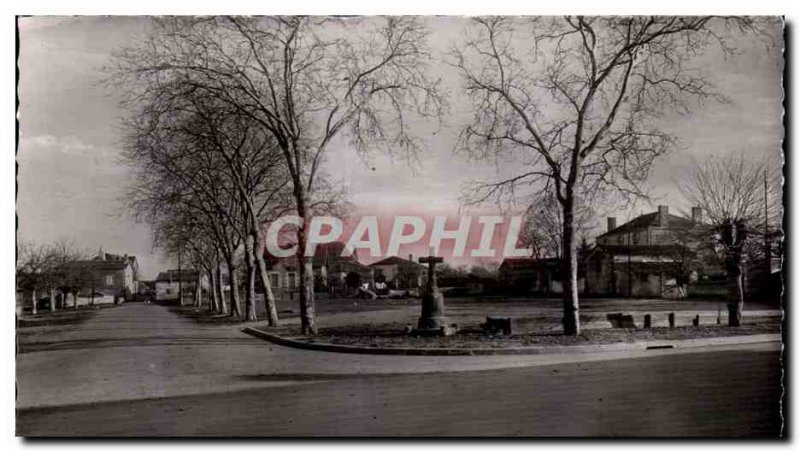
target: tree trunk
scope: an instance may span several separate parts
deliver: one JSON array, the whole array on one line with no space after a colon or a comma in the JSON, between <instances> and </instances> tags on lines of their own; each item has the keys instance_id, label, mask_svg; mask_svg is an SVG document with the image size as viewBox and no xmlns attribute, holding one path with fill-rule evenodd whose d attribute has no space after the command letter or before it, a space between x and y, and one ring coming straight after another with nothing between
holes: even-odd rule
<instances>
[{"instance_id":1,"label":"tree trunk","mask_svg":"<svg viewBox=\"0 0 800 452\"><path fill-rule=\"evenodd\" d=\"M272 289L262 251L264 248L262 242L262 240L256 230L254 233L257 240L254 255L257 268L264 290L264 296L267 318L269 326L277 326L279 322L277 311L276 302Z\"/></svg>"},{"instance_id":2,"label":"tree trunk","mask_svg":"<svg viewBox=\"0 0 800 452\"><path fill-rule=\"evenodd\" d=\"M314 335L318 332L315 324L313 276L313 268L311 259L306 258L305 253L308 225L304 193L301 187L295 186L295 194L297 205L298 216L304 219L303 224L298 231L298 245L297 252L299 279L299 294L301 325L301 334L306 335Z\"/></svg>"},{"instance_id":3,"label":"tree trunk","mask_svg":"<svg viewBox=\"0 0 800 452\"><path fill-rule=\"evenodd\" d=\"M229 281L231 298L230 302L231 308L230 310L231 316L238 317L242 317L238 287L238 270L233 263L233 257L231 256L226 259L229 273Z\"/></svg>"},{"instance_id":4,"label":"tree trunk","mask_svg":"<svg viewBox=\"0 0 800 452\"><path fill-rule=\"evenodd\" d=\"M744 300L744 294L742 264L742 250L746 242L748 233L743 221L739 220L728 220L722 224L721 236L722 242L726 249L725 265L731 293L730 301L728 305L729 318L728 325L737 327L741 325Z\"/></svg>"},{"instance_id":5,"label":"tree trunk","mask_svg":"<svg viewBox=\"0 0 800 452\"><path fill-rule=\"evenodd\" d=\"M72 293L73 299L74 309L77 310L78 308L78 293L77 291Z\"/></svg>"},{"instance_id":6,"label":"tree trunk","mask_svg":"<svg viewBox=\"0 0 800 452\"><path fill-rule=\"evenodd\" d=\"M201 285L202 277L202 272L198 271L198 277L196 283L195 291L194 296L194 307L200 307L202 303L202 283Z\"/></svg>"},{"instance_id":7,"label":"tree trunk","mask_svg":"<svg viewBox=\"0 0 800 452\"><path fill-rule=\"evenodd\" d=\"M222 276L222 272L221 268L222 262L219 262L216 270L218 295L219 295L218 313L223 314L223 315L227 313L227 308L224 289L224 285Z\"/></svg>"},{"instance_id":8,"label":"tree trunk","mask_svg":"<svg viewBox=\"0 0 800 452\"><path fill-rule=\"evenodd\" d=\"M729 315L729 319L728 326L735 327L741 326L743 313L744 297L743 276L740 268L736 268L730 276L733 295L728 307ZM738 263L737 267L741 265Z\"/></svg>"},{"instance_id":9,"label":"tree trunk","mask_svg":"<svg viewBox=\"0 0 800 452\"><path fill-rule=\"evenodd\" d=\"M32 313L33 315L37 315L37 292L35 288L32 291L31 295L32 299Z\"/></svg>"},{"instance_id":10,"label":"tree trunk","mask_svg":"<svg viewBox=\"0 0 800 452\"><path fill-rule=\"evenodd\" d=\"M580 335L579 305L577 279L578 268L577 261L577 250L576 237L574 227L575 220L574 215L574 199L568 197L563 207L564 218L563 231L563 258L564 276L562 277L563 285L563 327L565 335Z\"/></svg>"},{"instance_id":11,"label":"tree trunk","mask_svg":"<svg viewBox=\"0 0 800 452\"><path fill-rule=\"evenodd\" d=\"M213 313L219 309L218 306L219 301L218 296L216 276L214 270L207 270L207 276L209 279L209 312Z\"/></svg>"},{"instance_id":12,"label":"tree trunk","mask_svg":"<svg viewBox=\"0 0 800 452\"><path fill-rule=\"evenodd\" d=\"M254 242L252 235L248 235L245 241L245 258L246 280L246 321L257 321L257 315L255 295L255 271L253 247Z\"/></svg>"},{"instance_id":13,"label":"tree trunk","mask_svg":"<svg viewBox=\"0 0 800 452\"><path fill-rule=\"evenodd\" d=\"M56 298L56 292L55 288L51 288L49 293L50 299L50 311L55 313L56 309L56 301L55 296Z\"/></svg>"}]
</instances>

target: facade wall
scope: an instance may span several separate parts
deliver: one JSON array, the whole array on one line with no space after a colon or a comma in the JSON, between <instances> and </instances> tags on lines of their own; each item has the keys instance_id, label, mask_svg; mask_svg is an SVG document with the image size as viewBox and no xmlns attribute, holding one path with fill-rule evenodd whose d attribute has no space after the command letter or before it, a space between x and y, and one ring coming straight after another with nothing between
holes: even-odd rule
<instances>
[{"instance_id":1,"label":"facade wall","mask_svg":"<svg viewBox=\"0 0 800 452\"><path fill-rule=\"evenodd\" d=\"M599 253L590 259L587 266L586 278L587 292L594 295L610 295L615 293L613 262L609 255Z\"/></svg>"},{"instance_id":2,"label":"facade wall","mask_svg":"<svg viewBox=\"0 0 800 452\"><path fill-rule=\"evenodd\" d=\"M615 263L613 271L611 269L611 259L603 259L603 270L599 272L594 269L587 271L587 282L589 286L589 292L596 295L612 295L642 297L661 297L664 288L670 276L664 272L653 269L642 269L634 262L629 267L627 263Z\"/></svg>"},{"instance_id":3,"label":"facade wall","mask_svg":"<svg viewBox=\"0 0 800 452\"><path fill-rule=\"evenodd\" d=\"M158 301L179 301L179 293L182 289L184 299L185 298L194 296L197 286L197 281L185 281L181 284L177 281L155 281L155 299ZM207 278L203 277L201 284L201 290L208 290Z\"/></svg>"},{"instance_id":4,"label":"facade wall","mask_svg":"<svg viewBox=\"0 0 800 452\"><path fill-rule=\"evenodd\" d=\"M670 263L656 264L633 261L629 264L625 262L613 262L610 255L604 253L592 258L587 266L587 283L589 293L595 295L611 295L641 297L662 297L667 288L677 285L677 279L670 267Z\"/></svg>"},{"instance_id":5,"label":"facade wall","mask_svg":"<svg viewBox=\"0 0 800 452\"><path fill-rule=\"evenodd\" d=\"M158 301L177 301L178 299L181 288L178 282L160 281L156 281L155 286L155 299ZM189 290L185 283L182 288L185 291Z\"/></svg>"},{"instance_id":6,"label":"facade wall","mask_svg":"<svg viewBox=\"0 0 800 452\"><path fill-rule=\"evenodd\" d=\"M267 272L270 279L270 285L276 297L293 300L295 298L300 286L299 273L295 267L288 267L280 262L276 264ZM315 266L313 270L315 289L324 288L327 284L327 270L325 266Z\"/></svg>"},{"instance_id":7,"label":"facade wall","mask_svg":"<svg viewBox=\"0 0 800 452\"><path fill-rule=\"evenodd\" d=\"M407 289L420 287L423 283L424 277L423 278L424 271L418 267L409 265L407 266L395 264L389 265L373 265L374 277L377 278L379 274L383 275L386 282L398 289Z\"/></svg>"},{"instance_id":8,"label":"facade wall","mask_svg":"<svg viewBox=\"0 0 800 452\"><path fill-rule=\"evenodd\" d=\"M98 269L93 271L95 282L92 287L87 287L84 291L90 295L92 289L97 292L103 293L106 296L123 298L134 293L133 288L133 281L132 272L127 265L124 269L112 270Z\"/></svg>"},{"instance_id":9,"label":"facade wall","mask_svg":"<svg viewBox=\"0 0 800 452\"><path fill-rule=\"evenodd\" d=\"M540 266L500 267L499 276L500 281L509 289L517 293L531 293L543 295L560 295L564 293L564 283L561 278L561 273L560 269L551 265L538 265ZM585 293L587 289L587 282L586 277L579 276L577 282L579 294Z\"/></svg>"},{"instance_id":10,"label":"facade wall","mask_svg":"<svg viewBox=\"0 0 800 452\"><path fill-rule=\"evenodd\" d=\"M398 272L398 265L374 265L372 266L375 270L375 274L377 278L379 274L383 276L387 282L393 281L396 279Z\"/></svg>"},{"instance_id":11,"label":"facade wall","mask_svg":"<svg viewBox=\"0 0 800 452\"><path fill-rule=\"evenodd\" d=\"M112 295L104 295L102 296L95 296L93 300L88 296L78 296L77 301L79 306L87 306L92 304L92 303L97 305L104 304L113 304L116 298Z\"/></svg>"}]
</instances>

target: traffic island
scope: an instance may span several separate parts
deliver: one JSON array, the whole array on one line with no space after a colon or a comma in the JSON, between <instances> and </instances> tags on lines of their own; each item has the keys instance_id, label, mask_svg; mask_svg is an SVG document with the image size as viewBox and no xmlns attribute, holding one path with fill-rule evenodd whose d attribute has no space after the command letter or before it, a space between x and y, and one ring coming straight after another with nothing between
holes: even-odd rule
<instances>
[{"instance_id":1,"label":"traffic island","mask_svg":"<svg viewBox=\"0 0 800 452\"><path fill-rule=\"evenodd\" d=\"M765 322L744 325L740 327L714 326L637 329L604 329L584 330L579 336L566 336L557 332L532 332L512 335L490 334L475 328L461 330L458 335L433 337L416 337L403 333L402 326L395 324L367 325L353 325L325 328L321 328L316 336L302 336L297 326L289 326L274 328L244 328L243 332L275 344L309 350L350 353L409 355L479 355L534 354L603 351L634 349L652 349L712 345L780 341L780 322Z\"/></svg>"}]
</instances>

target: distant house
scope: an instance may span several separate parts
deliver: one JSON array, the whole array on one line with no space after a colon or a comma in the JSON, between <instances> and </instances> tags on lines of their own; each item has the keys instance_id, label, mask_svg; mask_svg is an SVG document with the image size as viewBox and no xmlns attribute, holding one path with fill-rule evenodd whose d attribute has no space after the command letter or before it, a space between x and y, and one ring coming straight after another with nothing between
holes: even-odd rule
<instances>
[{"instance_id":1,"label":"distant house","mask_svg":"<svg viewBox=\"0 0 800 452\"><path fill-rule=\"evenodd\" d=\"M356 252L349 256L342 256L345 245L341 241L317 245L314 257L310 257L314 276L314 288L316 292L321 292L345 290L348 285L357 286L365 282L372 282L372 270L359 262ZM299 277L298 260L296 256L277 258L268 253L264 256L268 267L268 273L271 288L276 295L286 299L295 299L299 286ZM263 288L258 284L259 290L263 292Z\"/></svg>"},{"instance_id":2,"label":"distant house","mask_svg":"<svg viewBox=\"0 0 800 452\"><path fill-rule=\"evenodd\" d=\"M659 206L657 211L640 216L620 226L616 225L616 218L608 218L608 231L596 238L596 246L587 259L586 265L587 289L590 294L609 295L662 297L682 297L686 295L686 286L690 279L697 277L697 272L692 269L692 262L696 256L706 226L702 223L702 210L694 207L690 219L670 214L667 206Z\"/></svg>"},{"instance_id":3,"label":"distant house","mask_svg":"<svg viewBox=\"0 0 800 452\"><path fill-rule=\"evenodd\" d=\"M78 303L92 302L96 303L115 302L131 300L138 291L138 263L135 256L106 253L101 248L97 256L90 260L76 261L68 264L70 269L80 273L85 282L78 294L78 298L84 298Z\"/></svg>"},{"instance_id":4,"label":"distant house","mask_svg":"<svg viewBox=\"0 0 800 452\"><path fill-rule=\"evenodd\" d=\"M510 292L522 294L529 293L544 295L554 295L563 294L563 260L559 258L531 258L522 257L518 258L506 258L501 264L498 270L500 283ZM583 259L579 258L578 284L579 292L583 292L585 287L585 272L582 263Z\"/></svg>"},{"instance_id":5,"label":"distant house","mask_svg":"<svg viewBox=\"0 0 800 452\"><path fill-rule=\"evenodd\" d=\"M491 277L484 277L470 274L465 275L449 276L437 276L437 284L443 292L450 296L473 295L485 294L488 291L495 291L498 287L498 279Z\"/></svg>"},{"instance_id":6,"label":"distant house","mask_svg":"<svg viewBox=\"0 0 800 452\"><path fill-rule=\"evenodd\" d=\"M207 291L209 286L208 278L195 270L183 270L172 269L159 273L154 281L155 297L155 301L172 302L179 302L179 294L182 294L184 299L193 297L199 284L201 289Z\"/></svg>"},{"instance_id":7,"label":"distant house","mask_svg":"<svg viewBox=\"0 0 800 452\"><path fill-rule=\"evenodd\" d=\"M414 261L412 255L409 255L409 259L404 259L397 256L392 256L371 264L369 266L374 272L374 277L376 284L381 283L386 283L390 289L412 289L419 288L423 283L427 271L427 267Z\"/></svg>"},{"instance_id":8,"label":"distant house","mask_svg":"<svg viewBox=\"0 0 800 452\"><path fill-rule=\"evenodd\" d=\"M155 295L155 281L139 280L138 283L138 294L143 295Z\"/></svg>"}]
</instances>

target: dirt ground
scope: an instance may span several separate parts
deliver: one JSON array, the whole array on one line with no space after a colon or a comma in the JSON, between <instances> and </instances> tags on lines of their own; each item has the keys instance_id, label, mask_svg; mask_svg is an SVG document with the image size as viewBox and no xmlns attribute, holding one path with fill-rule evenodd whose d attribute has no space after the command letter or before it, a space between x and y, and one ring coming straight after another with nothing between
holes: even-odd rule
<instances>
[{"instance_id":1,"label":"dirt ground","mask_svg":"<svg viewBox=\"0 0 800 452\"><path fill-rule=\"evenodd\" d=\"M306 340L348 345L372 347L455 347L474 348L513 347L533 345L571 345L682 339L773 333L780 333L780 310L768 305L753 303L745 305L744 326L737 328L727 328L727 311L724 303L712 301L647 299L581 299L581 322L583 333L577 337L566 337L561 334L562 301L556 298L445 298L445 309L449 322L458 325L459 334L444 338L413 338L404 333L405 328L414 326L420 313L420 299L388 299L368 300L346 299L321 299L316 301L316 322L320 332L316 337L308 339L300 337L298 308L278 302L282 326L275 328L269 327L263 321L257 326L275 334ZM185 307L171 307L171 309L200 323L241 323L241 319L207 313L207 308ZM480 326L488 316L509 317L515 319L515 328L511 336L485 334ZM613 329L607 315L612 313L626 313L633 316L637 329ZM643 329L644 314L651 314L653 328ZM676 328L668 328L668 313L676 313ZM700 325L696 328L691 324L696 316L700 316Z\"/></svg>"},{"instance_id":2,"label":"dirt ground","mask_svg":"<svg viewBox=\"0 0 800 452\"><path fill-rule=\"evenodd\" d=\"M766 320L737 327L718 325L685 326L672 328L662 327L643 329L622 328L586 329L578 336L565 336L559 332L540 331L506 335L485 333L473 325L459 331L456 335L445 337L423 338L411 336L405 333L401 324L382 324L378 325L358 324L337 327L321 328L317 336L311 337L300 336L300 332L297 326L282 327L270 332L298 340L368 347L451 348L500 348L530 346L629 343L642 341L691 339L760 334L771 334L780 333L780 322L773 320Z\"/></svg>"},{"instance_id":3,"label":"dirt ground","mask_svg":"<svg viewBox=\"0 0 800 452\"><path fill-rule=\"evenodd\" d=\"M79 306L78 309L70 308L53 311L47 310L42 310L35 315L29 313L17 318L17 328L23 328L58 325L63 325L80 323L87 320L92 317L101 309L113 308L119 305L96 305L92 306Z\"/></svg>"},{"instance_id":4,"label":"dirt ground","mask_svg":"<svg viewBox=\"0 0 800 452\"><path fill-rule=\"evenodd\" d=\"M500 316L526 318L537 317L560 319L563 300L552 298L517 297L445 297L445 307L447 316L455 319L484 318L488 316ZM582 321L604 320L606 313L618 312L635 313L640 317L646 313L677 312L693 312L703 315L727 315L725 302L701 300L628 299L624 298L588 298L581 300ZM393 310L412 316L419 314L420 300L416 298L367 300L350 298L340 298L334 299L320 298L315 301L315 312L318 317L323 318L327 316L350 313L366 313ZM207 307L196 308L188 306L169 306L177 312L193 317L202 322L218 322L222 323L237 322L241 320L208 313ZM285 300L279 299L276 304L280 319L299 319L299 302L295 300ZM770 315L775 315L781 308L779 304L767 304L759 302L745 303L745 310L755 314L755 311L770 311ZM267 313L259 294L257 302L257 311L260 319L264 319Z\"/></svg>"}]
</instances>

